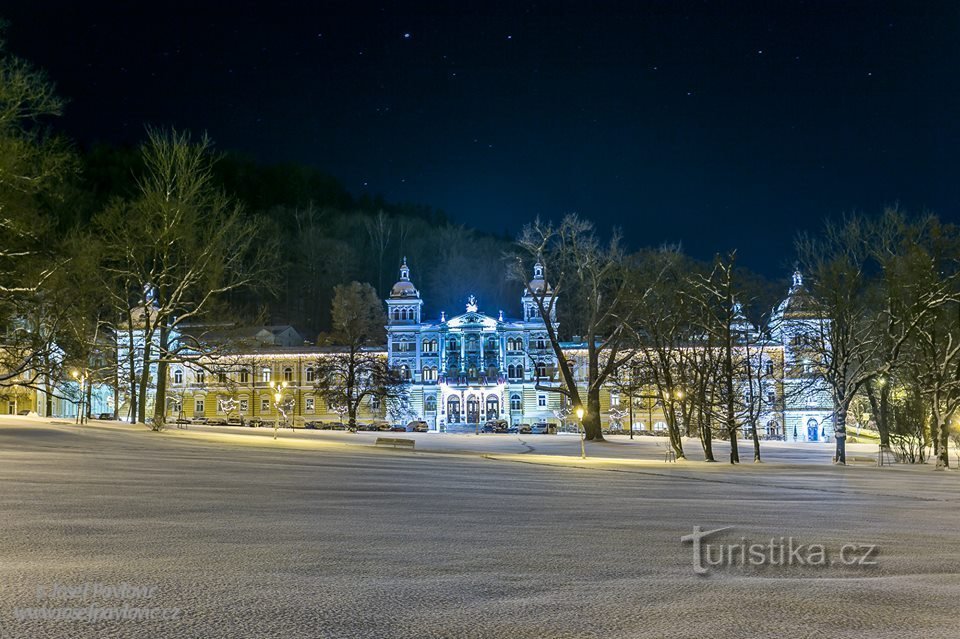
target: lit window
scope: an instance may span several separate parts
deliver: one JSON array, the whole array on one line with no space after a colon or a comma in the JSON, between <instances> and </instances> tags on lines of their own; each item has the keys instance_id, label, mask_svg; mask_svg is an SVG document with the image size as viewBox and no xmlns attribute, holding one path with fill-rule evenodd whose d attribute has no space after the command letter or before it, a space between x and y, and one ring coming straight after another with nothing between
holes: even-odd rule
<instances>
[{"instance_id":1,"label":"lit window","mask_svg":"<svg viewBox=\"0 0 960 639\"><path fill-rule=\"evenodd\" d=\"M424 406L425 412L436 412L437 406L437 401L435 396L427 396L425 399Z\"/></svg>"},{"instance_id":2,"label":"lit window","mask_svg":"<svg viewBox=\"0 0 960 639\"><path fill-rule=\"evenodd\" d=\"M521 410L522 402L521 396L518 394L512 394L510 398L510 406L511 410L517 411Z\"/></svg>"},{"instance_id":3,"label":"lit window","mask_svg":"<svg viewBox=\"0 0 960 639\"><path fill-rule=\"evenodd\" d=\"M547 398L545 394L538 394L537 400L538 404L538 407L546 407L547 403Z\"/></svg>"},{"instance_id":4,"label":"lit window","mask_svg":"<svg viewBox=\"0 0 960 639\"><path fill-rule=\"evenodd\" d=\"M288 382L293 380L293 373L292 368L288 367L286 367L283 371L283 380Z\"/></svg>"},{"instance_id":5,"label":"lit window","mask_svg":"<svg viewBox=\"0 0 960 639\"><path fill-rule=\"evenodd\" d=\"M306 397L305 400L305 407L306 411L311 412L315 411L315 399L312 397Z\"/></svg>"},{"instance_id":6,"label":"lit window","mask_svg":"<svg viewBox=\"0 0 960 639\"><path fill-rule=\"evenodd\" d=\"M240 372L239 377L241 383L249 383L250 374L249 373L246 369L242 369Z\"/></svg>"},{"instance_id":7,"label":"lit window","mask_svg":"<svg viewBox=\"0 0 960 639\"><path fill-rule=\"evenodd\" d=\"M196 383L201 385L205 383L205 371L201 370L197 370L195 377L196 379Z\"/></svg>"},{"instance_id":8,"label":"lit window","mask_svg":"<svg viewBox=\"0 0 960 639\"><path fill-rule=\"evenodd\" d=\"M239 401L239 412L242 413L246 413L248 410L249 405L249 401L246 399L242 399L240 400Z\"/></svg>"},{"instance_id":9,"label":"lit window","mask_svg":"<svg viewBox=\"0 0 960 639\"><path fill-rule=\"evenodd\" d=\"M616 407L620 405L620 397L619 393L611 393L610 398L610 404L612 407Z\"/></svg>"},{"instance_id":10,"label":"lit window","mask_svg":"<svg viewBox=\"0 0 960 639\"><path fill-rule=\"evenodd\" d=\"M195 406L194 415L199 416L204 414L204 410L205 408L203 399L196 399L195 402Z\"/></svg>"},{"instance_id":11,"label":"lit window","mask_svg":"<svg viewBox=\"0 0 960 639\"><path fill-rule=\"evenodd\" d=\"M264 412L268 412L270 409L270 400L268 397L265 397L261 398L261 411Z\"/></svg>"},{"instance_id":12,"label":"lit window","mask_svg":"<svg viewBox=\"0 0 960 639\"><path fill-rule=\"evenodd\" d=\"M267 383L271 381L272 373L271 369L267 367L264 367L261 372L261 381Z\"/></svg>"}]
</instances>

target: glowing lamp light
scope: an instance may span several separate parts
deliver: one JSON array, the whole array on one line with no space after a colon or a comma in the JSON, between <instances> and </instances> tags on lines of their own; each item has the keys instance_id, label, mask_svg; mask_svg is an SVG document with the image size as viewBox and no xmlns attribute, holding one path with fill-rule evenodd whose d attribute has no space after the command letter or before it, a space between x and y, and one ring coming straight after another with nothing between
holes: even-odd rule
<instances>
[{"instance_id":1,"label":"glowing lamp light","mask_svg":"<svg viewBox=\"0 0 960 639\"><path fill-rule=\"evenodd\" d=\"M582 420L584 413L584 411L582 407L577 407L575 412L578 419L578 420Z\"/></svg>"}]
</instances>

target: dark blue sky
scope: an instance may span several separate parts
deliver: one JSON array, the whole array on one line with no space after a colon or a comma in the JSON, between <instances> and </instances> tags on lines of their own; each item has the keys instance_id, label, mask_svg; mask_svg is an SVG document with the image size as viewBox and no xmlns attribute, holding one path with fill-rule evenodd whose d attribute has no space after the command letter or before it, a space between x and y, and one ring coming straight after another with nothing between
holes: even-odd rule
<instances>
[{"instance_id":1,"label":"dark blue sky","mask_svg":"<svg viewBox=\"0 0 960 639\"><path fill-rule=\"evenodd\" d=\"M294 161L317 165L342 179L350 189L441 207L457 220L492 231L513 231L537 214L554 218L574 209L605 227L621 225L634 246L680 240L695 256L738 247L745 263L772 274L788 267L793 233L847 211L874 212L895 201L910 211L931 210L960 221L960 4L953 2L517 2L382 3L338 2L132 3L34 3L0 9L10 21L9 48L45 68L71 103L62 126L79 141L135 142L141 137L144 123L169 124L210 133L220 148L244 151L264 161Z\"/></svg>"}]
</instances>

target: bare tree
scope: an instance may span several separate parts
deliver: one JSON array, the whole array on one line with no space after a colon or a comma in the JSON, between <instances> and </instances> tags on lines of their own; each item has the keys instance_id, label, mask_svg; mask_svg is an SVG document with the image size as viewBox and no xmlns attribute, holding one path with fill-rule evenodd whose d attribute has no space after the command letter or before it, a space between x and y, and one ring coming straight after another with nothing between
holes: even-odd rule
<instances>
[{"instance_id":1,"label":"bare tree","mask_svg":"<svg viewBox=\"0 0 960 639\"><path fill-rule=\"evenodd\" d=\"M381 403L404 402L407 383L395 370L390 369L381 349L385 338L386 315L374 289L368 284L352 283L335 287L332 315L333 319L332 332L320 337L320 342L331 346L331 351L320 356L316 363L316 387L329 407L340 407L348 417L350 429L356 429L357 414L363 401L377 398Z\"/></svg>"},{"instance_id":2,"label":"bare tree","mask_svg":"<svg viewBox=\"0 0 960 639\"><path fill-rule=\"evenodd\" d=\"M911 270L911 264L916 257L913 251L925 225L923 221L912 225L898 210L887 210L879 219L871 220L858 216L849 216L839 223L828 223L821 236L800 235L795 243L801 264L809 275L811 304L819 320L808 327L804 336L814 354L816 371L830 389L835 409L833 421L836 438L836 463L845 464L846 419L851 403L868 382L890 373L906 342L927 317L948 299L943 289L926 287L916 277L900 277Z\"/></svg>"},{"instance_id":3,"label":"bare tree","mask_svg":"<svg viewBox=\"0 0 960 639\"><path fill-rule=\"evenodd\" d=\"M616 369L633 357L636 350L629 345L627 328L640 306L644 294L635 288L636 278L631 277L628 260L622 249L619 233L614 233L609 242L602 244L590 222L570 213L557 225L539 220L525 227L517 241L519 255L513 263L511 278L524 283L526 292L533 300L544 323L558 366L560 385L536 386L542 390L561 393L569 399L572 405L584 407L583 423L586 440L602 440L600 406L600 390ZM561 348L556 301L562 294L572 330L583 336L585 343L585 398L578 387L574 369ZM531 283L532 264L540 260L550 284Z\"/></svg>"},{"instance_id":4,"label":"bare tree","mask_svg":"<svg viewBox=\"0 0 960 639\"><path fill-rule=\"evenodd\" d=\"M112 295L118 306L130 308L129 301L137 288L144 293L135 303L140 308L128 317L127 332L132 339L135 329L143 336L142 364L138 392L138 421L145 421L146 395L152 364L156 364L156 398L153 418L154 428L162 428L166 417L166 369L177 356L171 349L171 338L180 326L205 317L225 293L242 288L268 287L275 251L269 243L258 241L258 223L244 215L238 205L214 186L212 168L214 160L208 138L194 143L186 133L151 131L141 149L146 171L138 180L138 198L130 203L115 203L95 217L94 224L105 245L104 270L117 285Z\"/></svg>"}]
</instances>

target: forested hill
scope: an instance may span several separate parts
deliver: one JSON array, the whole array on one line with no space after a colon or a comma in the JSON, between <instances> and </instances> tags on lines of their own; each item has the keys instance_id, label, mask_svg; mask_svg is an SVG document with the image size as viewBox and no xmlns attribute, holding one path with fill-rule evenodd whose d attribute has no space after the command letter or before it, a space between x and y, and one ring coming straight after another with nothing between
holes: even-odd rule
<instances>
[{"instance_id":1,"label":"forested hill","mask_svg":"<svg viewBox=\"0 0 960 639\"><path fill-rule=\"evenodd\" d=\"M449 314L460 312L468 294L476 295L483 310L493 313L502 308L508 315L518 312L520 291L517 283L507 283L501 254L510 246L510 238L500 237L454 222L444 212L425 205L389 202L379 196L355 196L336 178L313 167L296 164L262 165L247 157L226 152L215 166L221 188L242 203L247 215L265 217L268 234L275 234L281 248L277 258L278 290L275 296L242 294L229 300L245 322L291 323L310 338L329 328L329 309L333 286L353 280L370 282L384 298L397 278L400 260L406 256L414 282L424 298L424 318L438 317L442 309ZM81 179L86 205L67 214L70 222L85 221L114 196L130 197L137 188L133 177L141 172L140 157L136 149L97 146L81 155Z\"/></svg>"}]
</instances>

